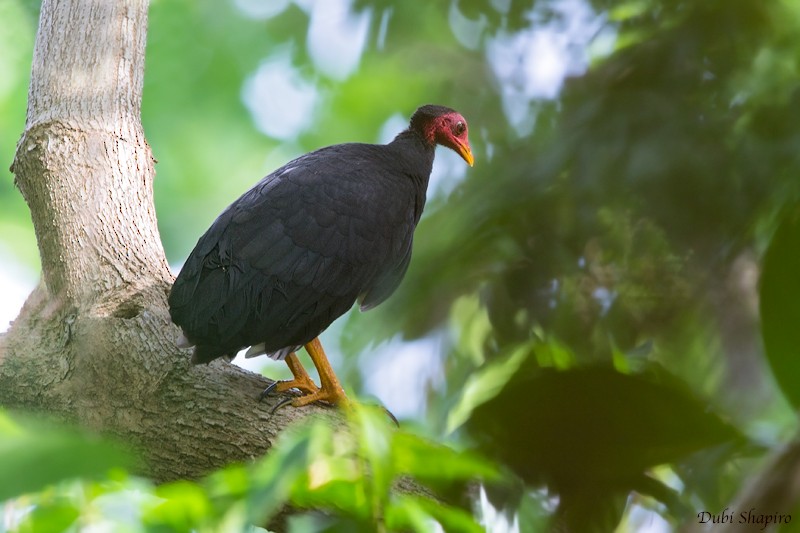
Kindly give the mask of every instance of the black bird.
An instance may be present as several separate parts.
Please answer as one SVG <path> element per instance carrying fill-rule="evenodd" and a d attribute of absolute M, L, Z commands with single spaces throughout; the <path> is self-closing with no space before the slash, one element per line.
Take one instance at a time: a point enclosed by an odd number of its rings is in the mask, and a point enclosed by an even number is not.
<path fill-rule="evenodd" d="M 395 291 L 409 266 L 414 230 L 421 216 L 437 143 L 455 150 L 471 167 L 473 163 L 466 119 L 451 108 L 425 104 L 412 115 L 409 127 L 387 145 L 352 143 L 329 146 L 301 156 L 268 175 L 228 207 L 200 239 L 177 277 L 169 297 L 171 319 L 182 328 L 181 347 L 194 346 L 192 363 L 207 363 L 219 357 L 233 358 L 238 351 L 249 346 L 247 357 L 264 354 L 275 359 L 285 359 L 295 379 L 277 384 L 278 392 L 296 388 L 306 393 L 292 402 L 296 407 L 320 400 L 335 405 L 347 399 L 316 337 L 358 300 L 363 312 L 381 303 Z M 294 352 L 304 345 L 319 373 L 321 385 L 318 389 L 301 365 Z"/>

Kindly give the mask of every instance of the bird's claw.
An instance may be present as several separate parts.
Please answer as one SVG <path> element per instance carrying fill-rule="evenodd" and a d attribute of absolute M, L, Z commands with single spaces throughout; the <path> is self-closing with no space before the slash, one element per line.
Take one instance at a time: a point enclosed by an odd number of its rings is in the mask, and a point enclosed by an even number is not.
<path fill-rule="evenodd" d="M 290 403 L 297 407 L 303 406 L 313 402 L 317 399 L 326 400 L 330 396 L 327 392 L 320 388 L 306 376 L 286 381 L 276 381 L 269 385 L 259 396 L 259 402 L 274 392 L 286 392 L 290 390 L 299 390 L 305 395 L 294 398 L 285 398 L 272 408 L 271 413 L 273 414 L 280 408 Z M 311 397 L 315 399 L 304 400 Z"/>
<path fill-rule="evenodd" d="M 350 400 L 344 395 L 340 396 L 323 389 L 318 390 L 305 396 L 293 398 L 284 398 L 273 407 L 270 412 L 274 414 L 280 409 L 291 403 L 294 407 L 301 407 L 309 404 L 322 402 L 323 404 L 345 406 L 349 405 Z M 396 427 L 400 427 L 399 421 L 392 412 L 382 405 L 380 407 L 393 423 Z M 274 382 L 261 393 L 259 402 L 277 388 L 280 382 Z"/>
<path fill-rule="evenodd" d="M 314 403 L 321 402 L 332 406 L 342 403 L 341 399 L 337 398 L 323 390 L 320 390 L 306 395 L 293 398 L 285 398 L 275 405 L 271 410 L 271 415 L 281 408 L 289 404 L 295 407 L 302 407 Z M 349 401 L 345 396 L 344 401 L 345 403 Z"/>
<path fill-rule="evenodd" d="M 283 407 L 288 404 L 293 402 L 294 398 L 285 398 L 278 403 L 271 409 L 270 413 L 274 415 L 277 410 Z"/>
<path fill-rule="evenodd" d="M 294 379 L 286 381 L 276 381 L 269 385 L 259 396 L 259 402 L 274 392 L 285 392 L 295 388 L 305 394 L 315 394 L 320 390 L 313 381 L 309 379 Z"/>
<path fill-rule="evenodd" d="M 385 407 L 381 405 L 381 407 L 385 413 L 387 415 L 397 428 L 401 427 L 398 420 L 395 416 L 390 410 Z"/>
<path fill-rule="evenodd" d="M 345 406 L 349 405 L 349 399 L 344 395 L 343 391 L 335 392 L 331 392 L 323 388 L 314 391 L 298 397 L 291 398 L 284 398 L 270 410 L 273 415 L 279 409 L 290 403 L 295 407 L 302 407 L 314 403 L 320 403 L 332 406 Z M 276 389 L 281 391 L 279 384 L 284 382 L 278 382 L 270 385 L 261 395 L 261 400 Z"/>
<path fill-rule="evenodd" d="M 262 391 L 259 397 L 259 402 L 263 401 L 266 397 L 270 395 L 277 387 L 279 382 L 275 381 L 267 387 Z"/>

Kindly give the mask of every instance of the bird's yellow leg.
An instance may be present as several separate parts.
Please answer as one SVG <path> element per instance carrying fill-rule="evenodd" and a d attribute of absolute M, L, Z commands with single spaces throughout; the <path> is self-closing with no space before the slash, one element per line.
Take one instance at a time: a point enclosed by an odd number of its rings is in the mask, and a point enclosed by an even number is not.
<path fill-rule="evenodd" d="M 349 401 L 341 385 L 330 364 L 318 338 L 316 338 L 304 345 L 319 374 L 321 386 L 318 390 L 297 398 L 292 401 L 292 405 L 296 407 L 304 406 L 314 402 L 321 401 L 334 405 L 343 406 L 348 405 Z"/>
<path fill-rule="evenodd" d="M 293 375 L 293 379 L 291 380 L 277 382 L 274 388 L 277 392 L 284 392 L 293 389 L 297 389 L 306 394 L 315 394 L 320 390 L 306 371 L 300 362 L 296 354 L 293 352 L 284 359 L 286 363 Z"/>

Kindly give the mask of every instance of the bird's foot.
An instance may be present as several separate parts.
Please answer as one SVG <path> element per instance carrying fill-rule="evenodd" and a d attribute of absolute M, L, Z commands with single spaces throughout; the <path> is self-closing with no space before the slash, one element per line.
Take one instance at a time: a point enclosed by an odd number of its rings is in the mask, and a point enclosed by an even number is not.
<path fill-rule="evenodd" d="M 314 392 L 292 399 L 291 403 L 295 407 L 301 407 L 316 402 L 323 402 L 334 406 L 345 407 L 349 406 L 350 402 L 345 393 L 339 386 L 339 388 L 323 387 Z"/>
<path fill-rule="evenodd" d="M 350 406 L 350 400 L 341 388 L 331 388 L 327 389 L 324 387 L 315 391 L 296 398 L 287 398 L 278 403 L 272 410 L 272 414 L 280 408 L 290 404 L 294 407 L 301 407 L 318 402 L 333 406 L 346 408 Z"/>
<path fill-rule="evenodd" d="M 295 398 L 288 398 L 280 402 L 272 409 L 273 413 L 278 409 L 290 403 L 295 407 L 300 407 L 319 402 L 339 407 L 350 407 L 350 402 L 331 367 L 317 337 L 305 345 L 307 351 L 319 374 L 321 386 L 317 387 L 300 363 L 295 353 L 288 355 L 285 360 L 295 378 L 291 381 L 274 383 L 261 394 L 262 399 L 274 390 L 281 392 L 291 389 L 298 389 L 305 394 Z"/>
<path fill-rule="evenodd" d="M 259 402 L 274 392 L 285 392 L 294 389 L 298 390 L 307 395 L 315 394 L 321 389 L 306 375 L 302 377 L 284 381 L 276 381 L 269 385 L 261 394 L 259 398 Z"/>

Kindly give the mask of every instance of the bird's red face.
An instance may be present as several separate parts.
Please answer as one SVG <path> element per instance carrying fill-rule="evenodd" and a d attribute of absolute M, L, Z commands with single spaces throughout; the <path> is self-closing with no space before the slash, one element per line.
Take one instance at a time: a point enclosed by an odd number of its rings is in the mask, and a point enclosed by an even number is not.
<path fill-rule="evenodd" d="M 457 152 L 470 166 L 473 166 L 474 160 L 468 139 L 468 128 L 467 123 L 463 116 L 458 113 L 450 113 L 438 117 L 434 120 L 433 127 L 433 140 L 437 143 L 450 148 Z"/>

